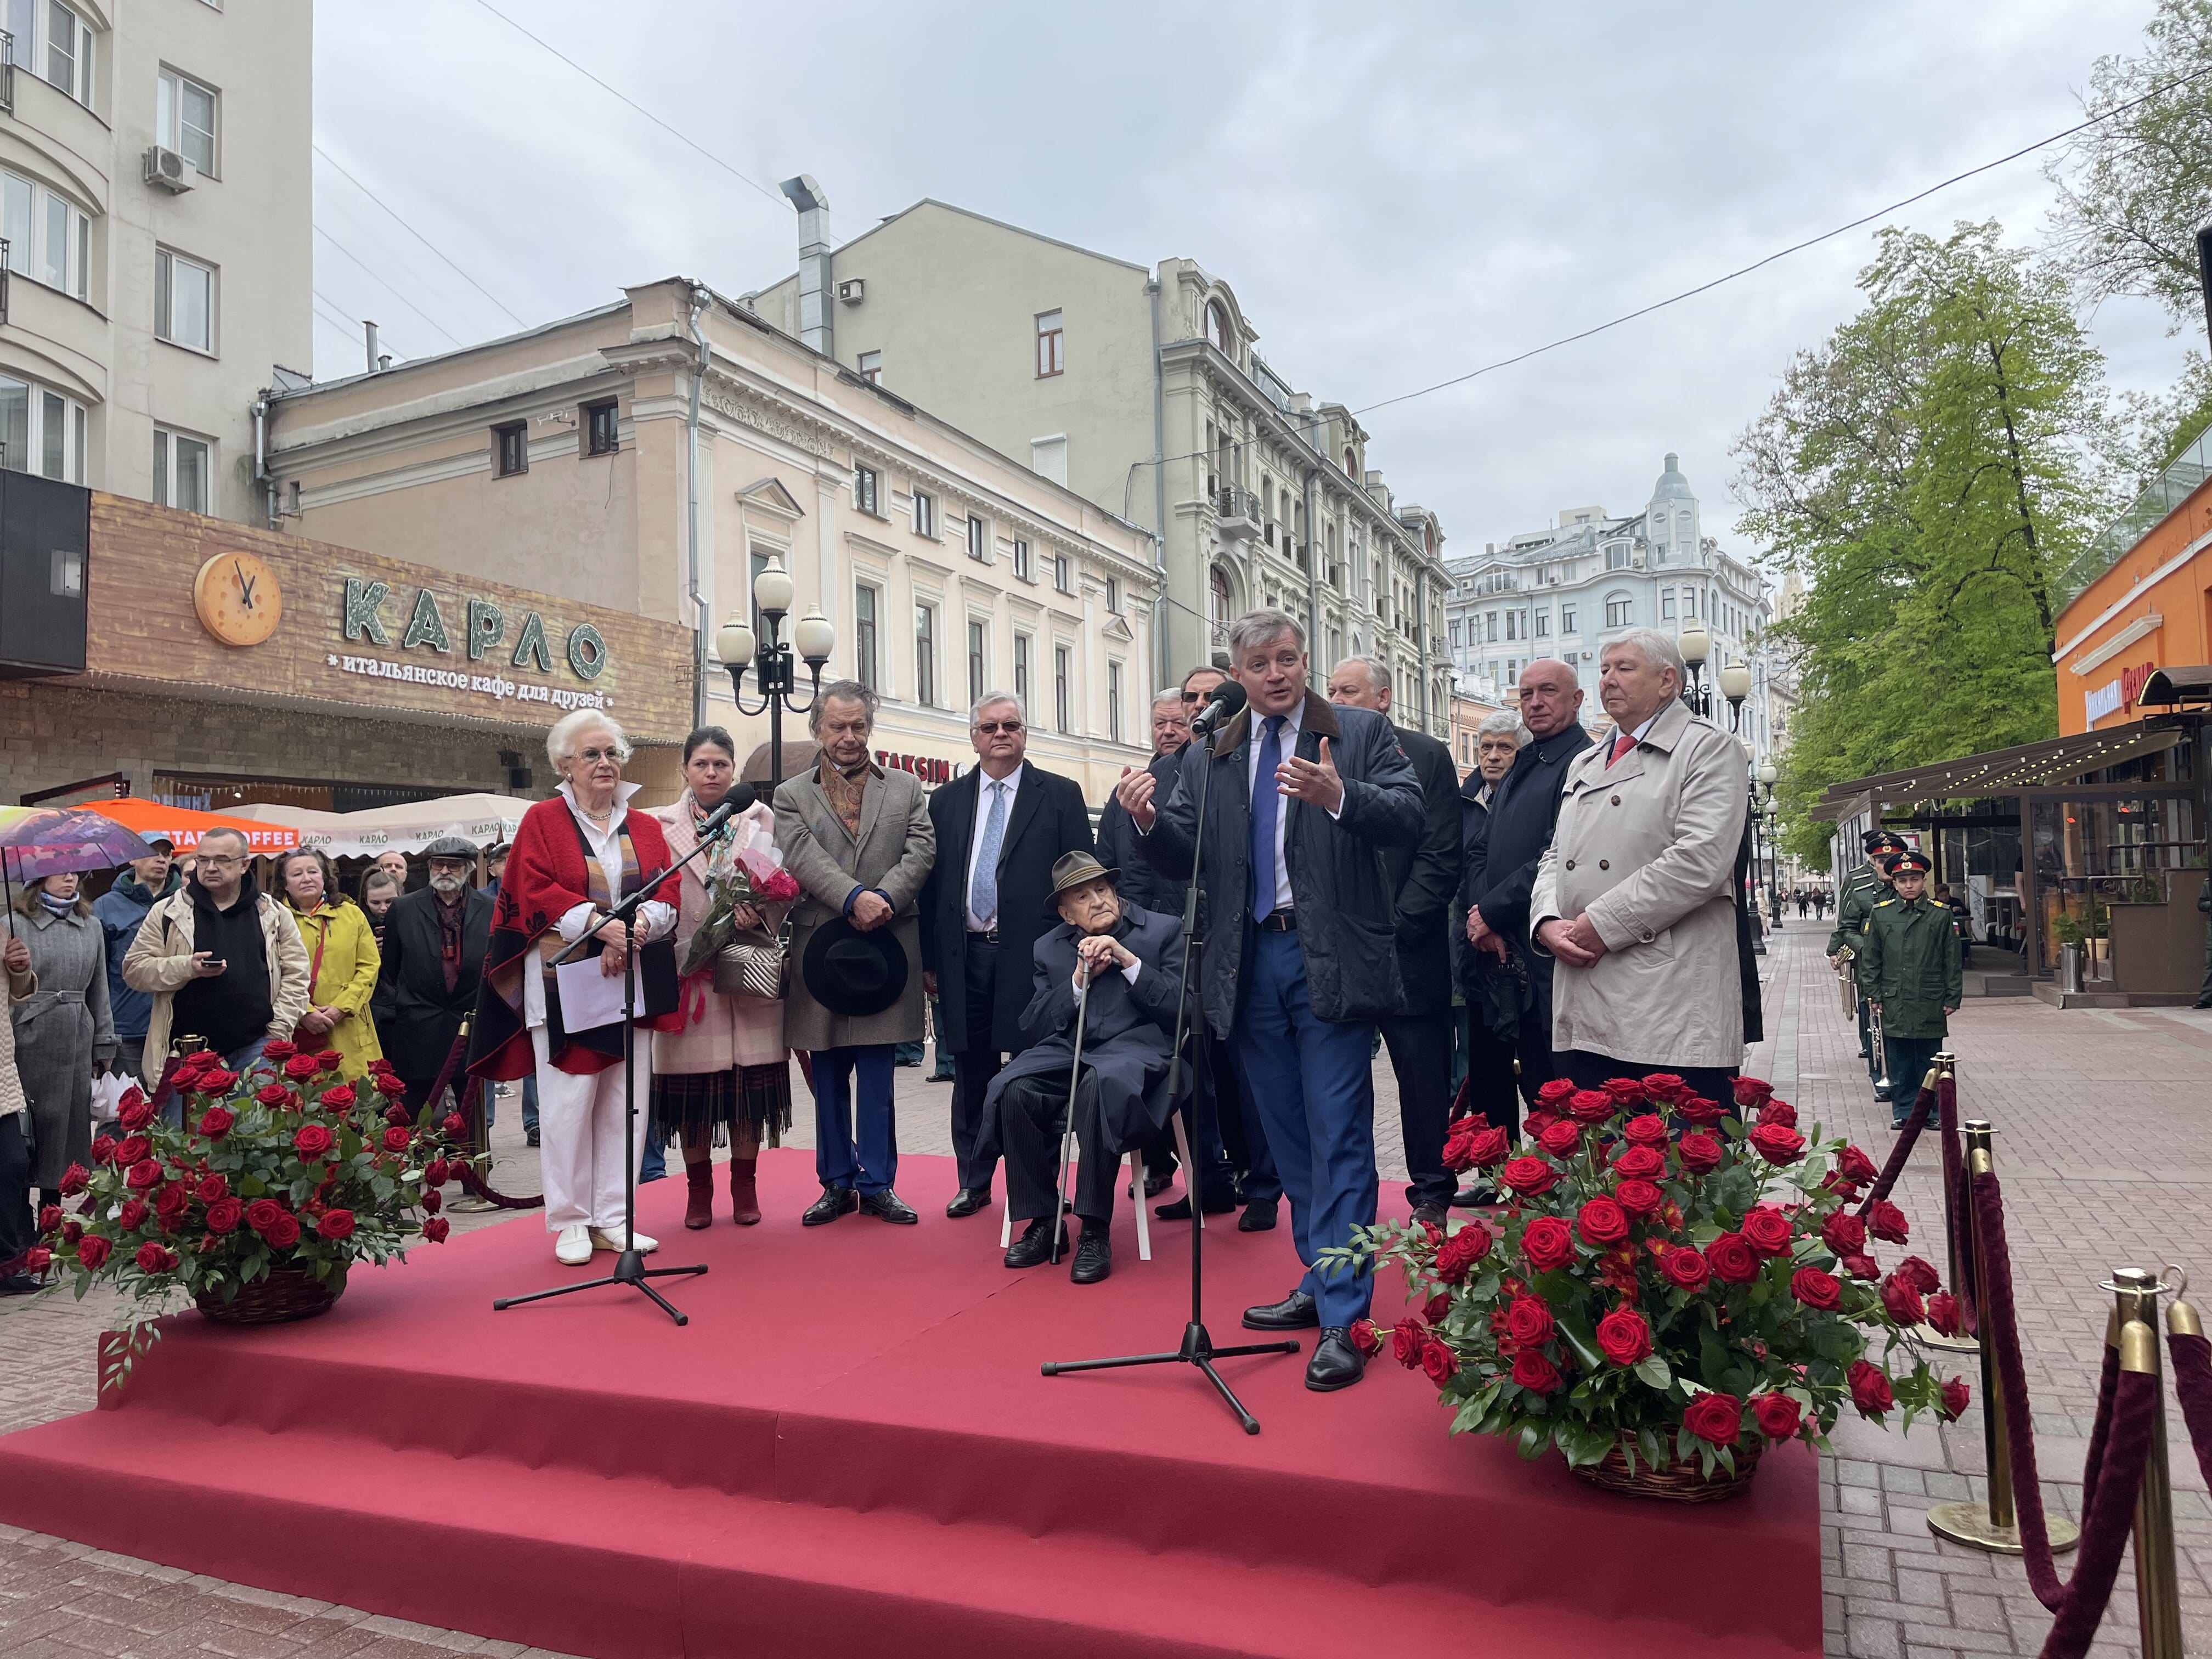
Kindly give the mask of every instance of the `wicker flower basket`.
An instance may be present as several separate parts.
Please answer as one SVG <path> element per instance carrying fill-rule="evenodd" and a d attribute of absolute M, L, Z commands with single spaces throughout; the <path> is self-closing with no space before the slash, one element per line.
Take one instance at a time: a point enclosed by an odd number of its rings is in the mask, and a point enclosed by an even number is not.
<path fill-rule="evenodd" d="M 331 1284 L 319 1279 L 306 1267 L 282 1264 L 253 1282 L 238 1286 L 234 1298 L 225 1303 L 219 1291 L 201 1291 L 195 1299 L 200 1313 L 212 1322 L 236 1325 L 260 1325 L 294 1322 L 327 1313 L 344 1291 L 345 1279 L 341 1273 Z"/>
<path fill-rule="evenodd" d="M 1656 1467 L 1640 1458 L 1632 1474 L 1618 1443 L 1597 1464 L 1576 1467 L 1571 1473 L 1589 1484 L 1622 1494 L 1683 1503 L 1711 1503 L 1735 1497 L 1747 1488 L 1756 1473 L 1763 1446 L 1756 1437 L 1741 1440 L 1734 1449 L 1735 1471 L 1717 1464 L 1710 1476 L 1705 1474 L 1694 1454 L 1689 1460 Z"/>

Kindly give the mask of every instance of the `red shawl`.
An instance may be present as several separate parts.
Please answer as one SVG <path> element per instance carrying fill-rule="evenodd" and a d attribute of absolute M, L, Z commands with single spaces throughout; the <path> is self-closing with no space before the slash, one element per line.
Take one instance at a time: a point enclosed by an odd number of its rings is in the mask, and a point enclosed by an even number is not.
<path fill-rule="evenodd" d="M 497 897 L 470 1044 L 470 1073 L 477 1079 L 507 1080 L 530 1076 L 535 1055 L 524 1014 L 523 975 L 542 969 L 536 944 L 571 908 L 591 902 L 587 855 L 567 799 L 557 795 L 533 805 L 523 817 L 514 842 Z M 619 1030 L 565 1037 L 551 1056 L 556 1068 L 578 1075 L 595 1073 L 620 1061 Z M 647 883 L 667 872 L 674 862 L 659 823 L 645 811 L 627 811 L 622 828 L 629 838 L 641 878 Z M 680 1013 L 638 1020 L 641 1030 L 676 1030 L 680 1024 Z"/>

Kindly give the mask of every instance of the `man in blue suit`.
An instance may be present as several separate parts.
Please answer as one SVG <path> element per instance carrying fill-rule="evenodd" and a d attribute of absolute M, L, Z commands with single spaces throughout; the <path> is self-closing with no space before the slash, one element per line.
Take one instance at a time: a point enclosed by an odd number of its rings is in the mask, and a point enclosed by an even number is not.
<path fill-rule="evenodd" d="M 1364 1364 L 1347 1333 L 1371 1302 L 1371 1280 L 1316 1260 L 1376 1217 L 1372 1056 L 1376 1021 L 1395 1012 L 1401 999 L 1392 893 L 1380 848 L 1414 845 L 1423 833 L 1424 802 L 1415 773 L 1386 717 L 1366 708 L 1334 707 L 1312 691 L 1304 629 L 1285 612 L 1261 610 L 1242 617 L 1229 631 L 1231 672 L 1249 701 L 1215 739 L 1204 826 L 1196 820 L 1199 779 L 1210 757 L 1198 741 L 1184 751 L 1171 796 L 1157 805 L 1150 773 L 1132 773 L 1118 793 L 1140 832 L 1145 856 L 1170 878 L 1190 880 L 1203 836 L 1201 884 L 1210 921 L 1200 969 L 1200 1002 L 1210 1028 L 1234 1040 L 1291 1207 L 1294 1243 L 1307 1272 L 1282 1302 L 1247 1310 L 1243 1323 L 1254 1330 L 1322 1329 L 1305 1381 L 1315 1390 L 1339 1389 L 1358 1381 Z"/>

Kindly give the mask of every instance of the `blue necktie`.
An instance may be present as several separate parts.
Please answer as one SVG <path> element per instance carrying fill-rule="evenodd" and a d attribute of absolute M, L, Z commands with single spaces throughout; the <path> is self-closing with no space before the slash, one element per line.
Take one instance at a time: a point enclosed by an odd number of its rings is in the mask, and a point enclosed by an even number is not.
<path fill-rule="evenodd" d="M 1251 909 L 1255 922 L 1264 919 L 1274 910 L 1277 888 L 1276 858 L 1276 828 L 1281 806 L 1275 775 L 1281 762 L 1280 734 L 1285 716 L 1267 717 L 1253 783 L 1253 799 L 1249 812 L 1251 841 L 1249 860 L 1252 883 Z"/>
<path fill-rule="evenodd" d="M 971 890 L 970 909 L 975 919 L 988 926 L 994 920 L 997 906 L 996 866 L 1002 846 L 1006 818 L 1004 785 L 1002 781 L 987 781 L 984 786 L 992 795 L 982 840 L 976 858 Z"/>

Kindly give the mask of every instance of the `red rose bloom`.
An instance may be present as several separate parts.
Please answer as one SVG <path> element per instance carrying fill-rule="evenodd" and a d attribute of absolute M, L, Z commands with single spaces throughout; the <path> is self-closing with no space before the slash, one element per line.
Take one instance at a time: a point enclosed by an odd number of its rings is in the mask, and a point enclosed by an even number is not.
<path fill-rule="evenodd" d="M 1773 1091 L 1771 1085 L 1761 1079 L 1740 1076 L 1731 1080 L 1735 1102 L 1741 1107 L 1756 1107 L 1772 1097 Z"/>
<path fill-rule="evenodd" d="M 1656 1073 L 1649 1074 L 1642 1079 L 1646 1094 L 1654 1101 L 1669 1103 L 1677 1101 L 1688 1093 L 1687 1086 L 1680 1074 Z"/>
<path fill-rule="evenodd" d="M 1364 1357 L 1370 1358 L 1379 1352 L 1382 1342 L 1371 1318 L 1363 1318 L 1355 1322 L 1349 1329 L 1348 1337 L 1355 1349 Z"/>
<path fill-rule="evenodd" d="M 1692 1094 L 1686 1094 L 1674 1103 L 1674 1114 L 1691 1124 L 1707 1126 L 1717 1123 L 1728 1115 L 1724 1109 L 1714 1102 Z"/>
<path fill-rule="evenodd" d="M 380 1056 L 368 1062 L 366 1070 L 374 1074 L 392 1073 L 397 1069 L 386 1057 Z"/>
<path fill-rule="evenodd" d="M 450 1234 L 450 1223 L 443 1217 L 432 1217 L 425 1221 L 422 1227 L 422 1236 L 428 1243 L 443 1243 Z"/>
<path fill-rule="evenodd" d="M 135 1231 L 142 1224 L 148 1212 L 148 1207 L 144 1201 L 134 1197 L 122 1205 L 117 1218 L 117 1224 L 125 1232 Z"/>
<path fill-rule="evenodd" d="M 157 1214 L 166 1218 L 177 1217 L 185 1210 L 190 1201 L 191 1194 L 186 1186 L 182 1182 L 163 1184 L 155 1198 L 155 1208 Z"/>
<path fill-rule="evenodd" d="M 424 1191 L 418 1200 L 427 1213 L 435 1213 L 442 1208 L 442 1194 L 434 1188 Z"/>
<path fill-rule="evenodd" d="M 141 1133 L 128 1136 L 116 1148 L 116 1161 L 125 1166 L 134 1164 L 148 1158 L 151 1152 L 151 1139 L 148 1135 Z"/>
<path fill-rule="evenodd" d="M 1525 1349 L 1516 1355 L 1510 1374 L 1515 1383 L 1536 1394 L 1546 1395 L 1557 1391 L 1563 1382 L 1558 1369 L 1547 1358 L 1534 1350 Z"/>
<path fill-rule="evenodd" d="M 24 1270 L 33 1274 L 42 1273 L 51 1263 L 53 1255 L 51 1249 L 44 1246 L 33 1246 L 26 1250 L 22 1259 Z"/>
<path fill-rule="evenodd" d="M 41 1235 L 52 1233 L 59 1228 L 64 1218 L 64 1212 L 58 1205 L 48 1204 L 40 1208 L 38 1218 L 38 1228 Z"/>
<path fill-rule="evenodd" d="M 158 1184 L 161 1178 L 161 1166 L 149 1159 L 143 1159 L 131 1165 L 126 1173 L 126 1184 L 131 1189 L 143 1192 Z"/>
<path fill-rule="evenodd" d="M 1881 1295 L 1882 1304 L 1887 1312 L 1901 1324 L 1910 1326 L 1920 1324 L 1925 1318 L 1926 1310 L 1920 1292 L 1900 1273 L 1893 1273 L 1882 1282 Z"/>
<path fill-rule="evenodd" d="M 1758 1259 L 1740 1233 L 1724 1231 L 1705 1247 L 1705 1255 L 1713 1274 L 1725 1282 L 1738 1285 L 1749 1283 L 1757 1276 L 1759 1267 Z"/>
<path fill-rule="evenodd" d="M 446 1161 L 442 1158 L 431 1160 L 423 1171 L 424 1184 L 428 1187 L 435 1188 L 441 1187 L 450 1177 L 451 1172 Z"/>
<path fill-rule="evenodd" d="M 1867 1229 L 1875 1239 L 1901 1244 L 1908 1243 L 1909 1227 L 1903 1212 L 1893 1202 L 1883 1199 L 1870 1205 L 1865 1213 Z"/>
<path fill-rule="evenodd" d="M 1678 1245 L 1668 1249 L 1659 1261 L 1660 1272 L 1670 1283 L 1685 1291 L 1694 1291 L 1703 1288 L 1708 1281 L 1710 1271 L 1705 1256 L 1692 1246 Z"/>
<path fill-rule="evenodd" d="M 276 1249 L 289 1249 L 299 1241 L 301 1232 L 301 1224 L 295 1217 L 289 1213 L 280 1215 L 276 1222 L 264 1231 L 263 1236 L 270 1245 Z"/>
<path fill-rule="evenodd" d="M 1488 1168 L 1504 1162 L 1510 1152 L 1510 1136 L 1502 1127 L 1491 1126 L 1478 1131 L 1472 1138 L 1468 1150 L 1469 1163 L 1473 1167 Z"/>
<path fill-rule="evenodd" d="M 76 1259 L 79 1266 L 88 1270 L 96 1270 L 105 1264 L 111 1254 L 112 1245 L 106 1237 L 98 1235 L 86 1235 L 78 1244 Z"/>
<path fill-rule="evenodd" d="M 1584 1202 L 1577 1212 L 1576 1230 L 1584 1243 L 1601 1249 L 1620 1243 L 1627 1237 L 1629 1224 L 1627 1213 L 1614 1199 L 1597 1196 Z"/>
<path fill-rule="evenodd" d="M 386 1123 L 394 1127 L 404 1127 L 411 1124 L 413 1119 L 404 1105 L 396 1103 L 386 1109 L 383 1115 Z"/>
<path fill-rule="evenodd" d="M 1875 1260 L 1867 1254 L 1853 1254 L 1843 1257 L 1840 1264 L 1845 1273 L 1856 1279 L 1871 1281 L 1881 1278 L 1881 1270 Z"/>
<path fill-rule="evenodd" d="M 1620 1178 L 1655 1182 L 1664 1175 L 1665 1156 L 1657 1147 L 1646 1145 L 1632 1145 L 1618 1148 L 1612 1160 L 1611 1168 Z"/>
<path fill-rule="evenodd" d="M 1647 1097 L 1647 1091 L 1642 1079 L 1615 1078 L 1606 1080 L 1601 1086 L 1620 1109 L 1644 1103 Z"/>
<path fill-rule="evenodd" d="M 449 1137 L 458 1137 L 466 1131 L 466 1124 L 459 1113 L 451 1113 L 442 1120 L 441 1127 L 444 1133 Z"/>
<path fill-rule="evenodd" d="M 1526 1137 L 1532 1139 L 1557 1120 L 1556 1114 L 1539 1109 L 1528 1112 L 1523 1120 L 1523 1133 Z"/>
<path fill-rule="evenodd" d="M 1548 1306 L 1540 1297 L 1524 1294 L 1515 1297 L 1507 1306 L 1506 1331 L 1515 1342 L 1525 1347 L 1536 1347 L 1551 1340 L 1555 1331 L 1554 1319 Z"/>
<path fill-rule="evenodd" d="M 1450 1314 L 1451 1298 L 1449 1292 L 1440 1291 L 1429 1298 L 1423 1307 L 1423 1316 L 1430 1323 L 1440 1326 Z"/>
<path fill-rule="evenodd" d="M 1441 1387 L 1449 1382 L 1458 1370 L 1458 1359 L 1454 1351 L 1442 1340 L 1432 1340 L 1424 1344 L 1420 1367 L 1433 1384 Z"/>
<path fill-rule="evenodd" d="M 1881 1417 L 1894 1406 L 1894 1399 L 1890 1382 L 1883 1371 L 1869 1361 L 1862 1359 L 1853 1363 L 1847 1370 L 1845 1382 L 1855 1404 L 1863 1415 L 1871 1419 Z"/>
<path fill-rule="evenodd" d="M 198 1079 L 197 1091 L 225 1095 L 238 1081 L 240 1073 L 218 1066 L 203 1069 Z"/>
<path fill-rule="evenodd" d="M 257 1091 L 254 1097 L 258 1103 L 271 1109 L 283 1108 L 289 1104 L 293 1097 L 291 1091 L 282 1084 L 271 1082 Z"/>
<path fill-rule="evenodd" d="M 1492 1246 L 1493 1240 L 1489 1230 L 1478 1221 L 1463 1225 L 1451 1234 L 1437 1249 L 1435 1261 L 1436 1274 L 1446 1283 L 1456 1285 L 1463 1281 Z M 439 1196 L 435 1184 L 428 1182 L 427 1170 L 424 1202 Z"/>
<path fill-rule="evenodd" d="M 1778 1208 L 1765 1204 L 1753 1206 L 1745 1215 L 1738 1229 L 1752 1249 L 1762 1257 L 1773 1257 L 1789 1255 L 1792 1247 L 1791 1223 Z"/>
<path fill-rule="evenodd" d="M 226 1234 L 234 1230 L 243 1218 L 244 1206 L 235 1196 L 221 1198 L 208 1206 L 205 1216 L 205 1225 L 210 1233 Z"/>
<path fill-rule="evenodd" d="M 282 1062 L 294 1057 L 299 1052 L 296 1043 L 283 1039 L 273 1039 L 265 1043 L 263 1049 L 263 1057 L 270 1061 Z"/>
<path fill-rule="evenodd" d="M 1668 1138 L 1668 1132 L 1663 1119 L 1657 1115 L 1646 1113 L 1630 1119 L 1623 1127 L 1622 1133 L 1626 1140 L 1633 1145 L 1646 1146 L 1663 1146 Z"/>
<path fill-rule="evenodd" d="M 137 1265 L 142 1272 L 151 1273 L 165 1272 L 174 1264 L 175 1258 L 167 1248 L 149 1240 L 139 1247 L 135 1257 Z"/>
<path fill-rule="evenodd" d="M 1942 1280 L 1936 1269 L 1923 1259 L 1917 1256 L 1909 1256 L 1899 1263 L 1895 1273 L 1924 1296 L 1940 1289 Z"/>
<path fill-rule="evenodd" d="M 1551 1189 L 1560 1180 L 1560 1172 L 1540 1158 L 1526 1156 L 1512 1159 L 1504 1166 L 1498 1179 L 1504 1185 L 1525 1196 L 1539 1195 Z"/>
<path fill-rule="evenodd" d="M 394 1126 L 386 1129 L 382 1137 L 382 1146 L 387 1151 L 397 1152 L 404 1152 L 411 1143 L 412 1134 L 410 1129 L 403 1127 Z"/>
<path fill-rule="evenodd" d="M 1753 1148 L 1771 1164 L 1784 1166 L 1796 1161 L 1802 1156 L 1806 1143 L 1803 1136 L 1793 1129 L 1775 1123 L 1761 1122 L 1751 1128 L 1747 1138 Z"/>
<path fill-rule="evenodd" d="M 1771 1392 L 1753 1396 L 1750 1402 L 1754 1419 L 1760 1432 L 1771 1441 L 1780 1443 L 1794 1438 L 1799 1432 L 1802 1419 L 1802 1408 L 1799 1401 L 1790 1395 Z"/>
<path fill-rule="evenodd" d="M 1866 1245 L 1867 1230 L 1865 1222 L 1859 1217 L 1840 1210 L 1826 1217 L 1821 1224 L 1820 1236 L 1829 1249 L 1840 1257 L 1863 1252 Z"/>
<path fill-rule="evenodd" d="M 1539 1272 L 1554 1270 L 1574 1260 L 1575 1250 L 1571 1235 L 1565 1220 L 1551 1216 L 1541 1216 L 1530 1220 L 1522 1232 L 1521 1251 L 1533 1269 Z"/>
<path fill-rule="evenodd" d="M 1842 1283 L 1833 1275 L 1816 1268 L 1804 1267 L 1793 1273 L 1790 1282 L 1791 1295 L 1799 1302 L 1817 1310 L 1832 1311 L 1840 1306 Z"/>
<path fill-rule="evenodd" d="M 325 1048 L 318 1052 L 315 1057 L 319 1070 L 326 1073 L 337 1071 L 342 1066 L 343 1060 L 343 1054 L 336 1048 Z"/>
<path fill-rule="evenodd" d="M 295 1151 L 304 1160 L 319 1159 L 329 1152 L 334 1142 L 334 1138 L 330 1129 L 320 1123 L 310 1122 L 301 1126 L 294 1134 L 293 1142 Z"/>
<path fill-rule="evenodd" d="M 1854 1146 L 1846 1145 L 1837 1156 L 1836 1172 L 1848 1182 L 1862 1184 L 1873 1181 L 1878 1174 L 1876 1168 L 1864 1152 Z"/>
<path fill-rule="evenodd" d="M 1677 1146 L 1677 1154 L 1684 1169 L 1691 1173 L 1704 1173 L 1717 1168 L 1722 1160 L 1723 1150 L 1720 1141 L 1710 1135 L 1698 1131 L 1684 1134 Z"/>
<path fill-rule="evenodd" d="M 1613 1196 L 1622 1209 L 1638 1220 L 1647 1218 L 1657 1212 L 1665 1200 L 1660 1187 L 1647 1181 L 1630 1179 L 1622 1181 L 1615 1189 Z"/>
<path fill-rule="evenodd" d="M 308 1055 L 295 1054 L 282 1062 L 281 1070 L 284 1076 L 296 1081 L 303 1081 L 316 1075 L 319 1068 L 314 1057 Z"/>
<path fill-rule="evenodd" d="M 265 1197 L 255 1200 L 245 1208 L 245 1220 L 254 1231 L 266 1236 L 269 1231 L 285 1213 L 282 1206 L 273 1200 Z"/>
<path fill-rule="evenodd" d="M 234 1126 L 235 1117 L 229 1110 L 219 1104 L 206 1109 L 198 1120 L 198 1133 L 212 1139 L 221 1139 Z"/>
<path fill-rule="evenodd" d="M 221 1173 L 210 1173 L 200 1181 L 194 1188 L 194 1194 L 204 1203 L 211 1204 L 225 1197 L 228 1191 L 227 1181 Z"/>
<path fill-rule="evenodd" d="M 118 1105 L 117 1121 L 126 1133 L 142 1130 L 149 1127 L 155 1115 L 155 1109 L 143 1092 L 135 1085 L 126 1090 Z"/>
<path fill-rule="evenodd" d="M 1614 1115 L 1619 1109 L 1613 1096 L 1601 1090 L 1577 1090 L 1567 1099 L 1565 1109 L 1572 1118 L 1586 1123 L 1601 1122 Z"/>
<path fill-rule="evenodd" d="M 1570 1118 L 1548 1124 L 1535 1139 L 1538 1145 L 1544 1152 L 1557 1158 L 1565 1159 L 1572 1156 L 1580 1147 L 1583 1126 Z"/>
<path fill-rule="evenodd" d="M 390 1097 L 404 1095 L 407 1085 L 399 1079 L 389 1073 L 377 1073 L 372 1077 L 372 1085 L 380 1094 Z"/>
<path fill-rule="evenodd" d="M 104 1133 L 94 1138 L 90 1148 L 90 1154 L 96 1164 L 106 1164 L 114 1160 L 118 1144 L 113 1137 Z"/>
<path fill-rule="evenodd" d="M 1548 1109 L 1559 1108 L 1577 1091 L 1576 1085 L 1569 1079 L 1554 1078 L 1539 1086 L 1536 1096 L 1537 1104 Z"/>
<path fill-rule="evenodd" d="M 339 1208 L 326 1211 L 317 1221 L 317 1231 L 323 1239 L 333 1241 L 342 1240 L 352 1236 L 356 1227 L 356 1219 L 353 1211 Z"/>
<path fill-rule="evenodd" d="M 1617 1308 L 1600 1320 L 1594 1333 L 1600 1350 L 1612 1364 L 1625 1368 L 1638 1364 L 1653 1352 L 1650 1326 L 1641 1315 L 1627 1308 Z"/>
<path fill-rule="evenodd" d="M 1421 1329 L 1417 1322 L 1409 1318 L 1401 1321 L 1393 1331 L 1392 1348 L 1394 1359 L 1409 1370 L 1419 1368 L 1425 1343 Z"/>
<path fill-rule="evenodd" d="M 325 1090 L 318 1101 L 322 1109 L 333 1112 L 343 1112 L 355 1106 L 357 1096 L 351 1085 L 340 1084 Z"/>
<path fill-rule="evenodd" d="M 1963 1329 L 1963 1312 L 1959 1299 L 1950 1293 L 1940 1291 L 1927 1297 L 1925 1305 L 1927 1323 L 1934 1329 L 1945 1336 L 1957 1336 Z"/>
<path fill-rule="evenodd" d="M 1684 1425 L 1695 1437 L 1717 1447 L 1733 1447 L 1739 1439 L 1742 1407 L 1741 1401 L 1732 1395 L 1714 1392 L 1698 1395 L 1684 1411 Z"/>
<path fill-rule="evenodd" d="M 1798 1122 L 1798 1115 L 1794 1106 L 1776 1097 L 1765 1102 L 1758 1109 L 1758 1121 L 1762 1124 L 1773 1124 L 1786 1128 L 1795 1128 Z"/>
<path fill-rule="evenodd" d="M 1941 1402 L 1940 1413 L 1947 1420 L 1956 1420 L 1968 1407 L 1971 1400 L 1971 1389 L 1962 1379 L 1954 1376 L 1942 1385 L 1939 1392 Z"/>
<path fill-rule="evenodd" d="M 71 1246 L 76 1245 L 85 1236 L 82 1224 L 73 1218 L 64 1221 L 60 1227 L 58 1236 L 62 1242 Z"/>

